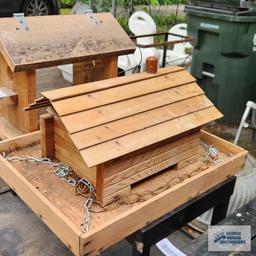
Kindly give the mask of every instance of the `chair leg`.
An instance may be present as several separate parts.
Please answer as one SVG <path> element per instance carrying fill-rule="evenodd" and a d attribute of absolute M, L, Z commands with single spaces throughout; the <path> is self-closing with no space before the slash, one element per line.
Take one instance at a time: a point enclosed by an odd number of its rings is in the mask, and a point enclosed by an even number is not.
<path fill-rule="evenodd" d="M 244 123 L 245 123 L 248 116 L 250 112 L 251 108 L 251 107 L 248 103 L 249 103 L 248 101 L 247 105 L 246 109 L 241 120 L 236 136 L 234 143 L 235 144 L 237 144 L 241 134 L 243 127 Z"/>

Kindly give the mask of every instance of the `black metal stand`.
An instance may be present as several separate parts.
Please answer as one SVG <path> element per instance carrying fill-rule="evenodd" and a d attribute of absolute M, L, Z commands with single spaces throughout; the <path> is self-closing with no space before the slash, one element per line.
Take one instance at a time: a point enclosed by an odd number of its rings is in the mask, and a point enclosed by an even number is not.
<path fill-rule="evenodd" d="M 226 217 L 229 201 L 230 197 L 233 193 L 236 180 L 236 177 L 230 177 L 230 178 L 195 198 L 192 199 L 184 204 L 138 231 L 126 238 L 133 247 L 133 256 L 150 256 L 150 249 L 154 244 L 163 239 L 172 233 L 191 221 L 205 212 L 210 209 L 214 208 L 211 222 L 212 226 L 216 224 Z M 137 251 L 139 246 L 142 252 Z"/>

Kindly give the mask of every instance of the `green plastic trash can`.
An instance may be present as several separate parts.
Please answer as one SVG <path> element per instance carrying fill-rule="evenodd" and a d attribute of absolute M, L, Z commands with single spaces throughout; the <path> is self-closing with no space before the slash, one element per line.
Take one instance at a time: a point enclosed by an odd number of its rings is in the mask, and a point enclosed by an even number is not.
<path fill-rule="evenodd" d="M 241 118 L 248 100 L 256 101 L 256 17 L 254 12 L 250 13 L 242 13 L 242 15 L 224 14 L 219 11 L 213 10 L 213 12 L 205 11 L 201 8 L 197 9 L 193 7 L 186 6 L 188 29 L 188 35 L 194 37 L 195 41 L 191 71 L 192 75 L 196 77 L 201 88 L 205 91 L 207 95 L 224 115 L 224 117 L 221 122 L 227 124 L 238 124 Z"/>
<path fill-rule="evenodd" d="M 241 0 L 192 0 L 189 2 L 197 4 L 197 2 L 200 6 L 200 4 L 215 5 L 222 6 L 224 5 L 229 6 L 233 6 L 240 7 L 241 3 Z"/>

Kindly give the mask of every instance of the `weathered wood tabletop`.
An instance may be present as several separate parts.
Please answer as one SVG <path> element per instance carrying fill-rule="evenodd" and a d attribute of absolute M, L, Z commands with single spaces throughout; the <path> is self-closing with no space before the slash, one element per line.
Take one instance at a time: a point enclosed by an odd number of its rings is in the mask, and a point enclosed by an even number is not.
<path fill-rule="evenodd" d="M 0 49 L 8 64 L 12 71 L 25 71 L 33 69 L 70 63 L 76 63 L 84 61 L 111 56 L 116 56 L 134 52 L 135 46 L 129 37 L 115 19 L 110 13 L 95 14 L 98 24 L 96 24 L 86 15 L 73 15 L 34 17 L 26 17 L 29 29 L 28 31 L 21 29 L 19 23 L 13 18 L 4 18 L 0 20 Z"/>

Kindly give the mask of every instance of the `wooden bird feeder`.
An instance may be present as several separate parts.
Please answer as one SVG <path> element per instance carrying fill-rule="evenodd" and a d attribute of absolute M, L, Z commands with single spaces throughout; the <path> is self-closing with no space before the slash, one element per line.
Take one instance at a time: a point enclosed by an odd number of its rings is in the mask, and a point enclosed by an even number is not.
<path fill-rule="evenodd" d="M 108 204 L 129 192 L 131 187 L 151 176 L 166 171 L 171 167 L 178 169 L 197 161 L 199 156 L 200 134 L 200 126 L 222 117 L 221 113 L 216 109 L 196 83 L 194 78 L 182 67 L 170 67 L 159 70 L 157 74 L 139 74 L 81 85 L 71 88 L 65 88 L 42 93 L 48 103 L 52 107 L 51 114 L 41 116 L 41 140 L 43 157 L 55 158 L 69 166 L 75 171 L 78 176 L 89 179 L 96 187 L 97 199 L 104 205 Z"/>
<path fill-rule="evenodd" d="M 24 29 L 15 18 L 2 18 L 0 21 L 0 104 L 2 108 L 2 114 L 13 126 L 23 132 L 30 132 L 38 129 L 37 116 L 36 110 L 24 113 L 23 108 L 35 100 L 36 94 L 36 69 L 53 66 L 73 63 L 74 84 L 79 84 L 118 76 L 117 75 L 117 59 L 119 55 L 128 54 L 134 52 L 135 46 L 127 35 L 112 15 L 108 13 L 95 14 L 94 20 L 90 15 L 73 15 L 34 17 L 25 17 L 29 29 Z"/>

